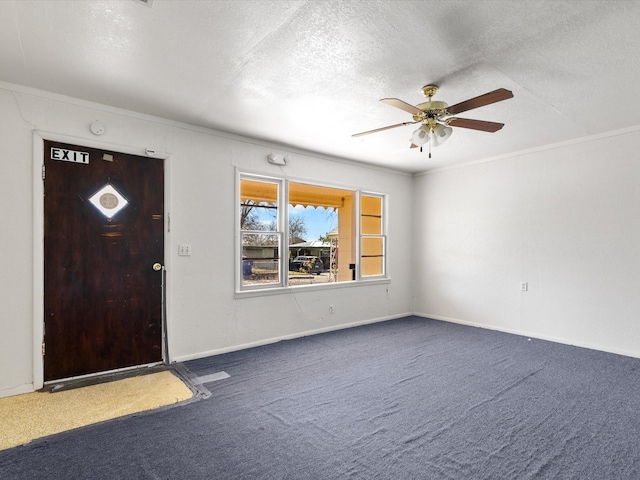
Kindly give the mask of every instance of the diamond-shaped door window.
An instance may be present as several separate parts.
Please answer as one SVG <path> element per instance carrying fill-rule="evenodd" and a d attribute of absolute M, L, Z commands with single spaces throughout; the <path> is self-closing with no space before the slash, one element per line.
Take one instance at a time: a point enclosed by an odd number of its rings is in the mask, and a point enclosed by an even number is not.
<path fill-rule="evenodd" d="M 89 200 L 104 216 L 110 219 L 128 205 L 128 200 L 110 184 L 107 184 L 90 197 Z"/>

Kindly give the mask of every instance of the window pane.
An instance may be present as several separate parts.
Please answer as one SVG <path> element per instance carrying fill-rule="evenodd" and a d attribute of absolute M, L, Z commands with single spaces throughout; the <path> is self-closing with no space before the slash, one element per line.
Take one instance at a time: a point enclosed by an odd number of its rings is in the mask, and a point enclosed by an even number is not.
<path fill-rule="evenodd" d="M 108 183 L 88 199 L 106 218 L 110 219 L 129 204 L 128 200 L 117 190 L 110 184 Z"/>
<path fill-rule="evenodd" d="M 362 272 L 362 276 L 368 276 L 381 275 L 384 273 L 383 268 L 383 257 L 363 257 L 361 264 Z"/>
<path fill-rule="evenodd" d="M 288 284 L 293 286 L 352 280 L 352 272 L 348 267 L 355 262 L 354 215 L 354 192 L 343 189 L 291 182 L 288 189 L 289 195 L 289 262 Z"/>
<path fill-rule="evenodd" d="M 257 203 L 273 204 L 277 203 L 278 184 L 270 182 L 254 180 L 243 179 L 241 181 L 241 201 L 244 202 L 248 200 L 252 200 Z"/>
<path fill-rule="evenodd" d="M 242 232 L 242 286 L 253 285 L 276 284 L 280 282 L 280 277 L 279 264 L 281 245 L 281 233 L 276 233 Z"/>
<path fill-rule="evenodd" d="M 364 237 L 362 240 L 361 265 L 361 276 L 365 276 L 384 275 L 384 237 Z"/>
<path fill-rule="evenodd" d="M 241 269 L 242 275 L 241 286 L 277 285 L 281 283 L 280 261 L 283 238 L 283 232 L 278 230 L 278 206 L 280 187 L 280 182 L 245 178 L 240 178 L 240 231 L 242 248 Z"/>
<path fill-rule="evenodd" d="M 278 184 L 269 182 L 244 179 L 241 179 L 240 220 L 240 228 L 243 230 L 269 230 L 273 231 L 277 230 L 277 213 L 278 191 Z"/>
<path fill-rule="evenodd" d="M 382 237 L 366 237 L 362 239 L 362 257 L 379 256 L 383 256 L 383 252 L 384 244 Z"/>
<path fill-rule="evenodd" d="M 362 234 L 381 234 L 381 226 L 382 222 L 380 217 L 376 217 L 366 216 L 363 215 L 361 224 Z"/>
<path fill-rule="evenodd" d="M 294 206 L 299 205 L 306 207 L 310 206 L 314 207 L 335 208 L 345 208 L 346 200 L 352 196 L 352 191 L 328 187 L 297 183 L 289 183 L 289 203 Z"/>
<path fill-rule="evenodd" d="M 363 194 L 361 197 L 361 215 L 360 219 L 361 233 L 361 253 L 360 257 L 361 265 L 361 277 L 381 275 L 385 275 L 385 244 L 383 214 L 383 196 L 367 195 Z"/>
<path fill-rule="evenodd" d="M 361 198 L 361 234 L 369 234 L 378 235 L 382 233 L 382 198 L 362 195 Z"/>

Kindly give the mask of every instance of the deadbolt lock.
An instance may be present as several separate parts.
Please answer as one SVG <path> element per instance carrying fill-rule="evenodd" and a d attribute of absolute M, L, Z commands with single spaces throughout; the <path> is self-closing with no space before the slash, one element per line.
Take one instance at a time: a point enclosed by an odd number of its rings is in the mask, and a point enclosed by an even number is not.
<path fill-rule="evenodd" d="M 162 264 L 157 262 L 155 263 L 154 263 L 152 268 L 156 271 L 160 271 L 162 268 Z"/>

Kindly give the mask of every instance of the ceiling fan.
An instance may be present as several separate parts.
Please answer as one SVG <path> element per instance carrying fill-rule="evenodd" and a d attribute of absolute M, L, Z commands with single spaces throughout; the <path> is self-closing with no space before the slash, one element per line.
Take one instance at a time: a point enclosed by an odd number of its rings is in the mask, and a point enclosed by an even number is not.
<path fill-rule="evenodd" d="M 418 123 L 423 123 L 412 135 L 410 148 L 421 147 L 427 143 L 434 146 L 438 146 L 444 143 L 452 134 L 452 127 L 458 127 L 494 133 L 504 127 L 503 123 L 453 117 L 455 115 L 473 109 L 512 98 L 513 94 L 511 91 L 501 88 L 477 97 L 449 106 L 444 102 L 431 100 L 437 92 L 439 87 L 435 85 L 427 85 L 422 88 L 422 93 L 429 101 L 414 106 L 396 98 L 386 98 L 379 100 L 389 105 L 400 109 L 412 114 L 414 120 L 358 133 L 351 136 L 358 137 L 402 126 Z"/>

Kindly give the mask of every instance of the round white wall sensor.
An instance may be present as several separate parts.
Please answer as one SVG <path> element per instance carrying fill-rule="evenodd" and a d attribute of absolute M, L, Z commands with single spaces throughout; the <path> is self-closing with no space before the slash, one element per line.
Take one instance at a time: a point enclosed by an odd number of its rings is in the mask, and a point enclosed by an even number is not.
<path fill-rule="evenodd" d="M 100 135 L 104 134 L 105 130 L 103 125 L 100 122 L 96 121 L 91 124 L 90 128 L 92 133 L 96 135 Z"/>

